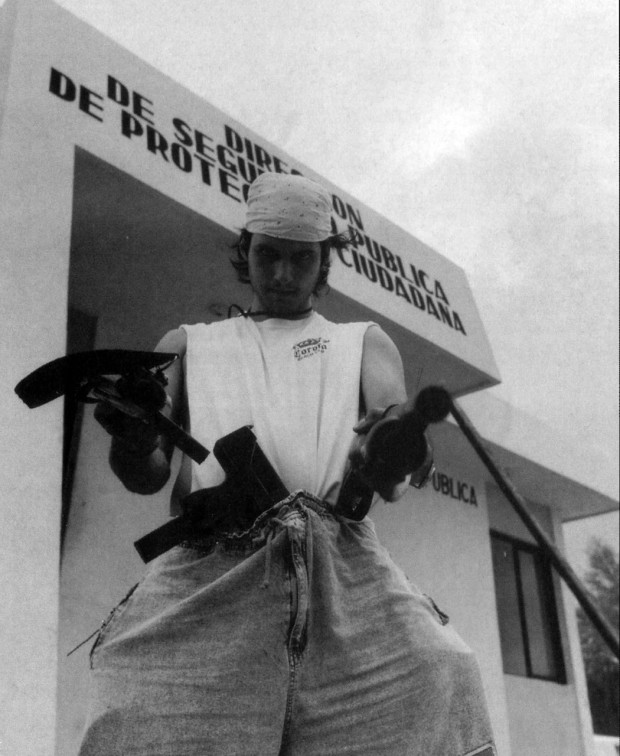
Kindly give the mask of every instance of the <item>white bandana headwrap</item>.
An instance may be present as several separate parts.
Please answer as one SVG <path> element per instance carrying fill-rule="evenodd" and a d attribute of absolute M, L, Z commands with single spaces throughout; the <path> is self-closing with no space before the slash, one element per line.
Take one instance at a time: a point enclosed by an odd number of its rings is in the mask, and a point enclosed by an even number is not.
<path fill-rule="evenodd" d="M 268 172 L 258 176 L 250 186 L 247 201 L 246 228 L 250 233 L 259 233 L 278 238 L 307 242 L 322 242 L 331 235 L 330 215 L 331 211 L 331 196 L 322 186 L 303 176 Z"/>

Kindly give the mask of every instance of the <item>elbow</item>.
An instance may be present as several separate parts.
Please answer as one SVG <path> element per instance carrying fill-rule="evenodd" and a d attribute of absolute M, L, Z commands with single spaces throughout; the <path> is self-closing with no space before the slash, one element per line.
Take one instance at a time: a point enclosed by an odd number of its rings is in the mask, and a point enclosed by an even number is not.
<path fill-rule="evenodd" d="M 152 495 L 157 493 L 162 490 L 168 481 L 170 476 L 170 470 L 166 475 L 159 478 L 148 477 L 140 478 L 122 478 L 118 476 L 124 486 L 129 492 L 141 495 Z"/>
<path fill-rule="evenodd" d="M 405 495 L 410 483 L 410 476 L 408 476 L 403 480 L 401 480 L 396 483 L 387 484 L 377 489 L 377 491 L 383 500 L 389 503 L 393 503 L 398 501 Z"/>

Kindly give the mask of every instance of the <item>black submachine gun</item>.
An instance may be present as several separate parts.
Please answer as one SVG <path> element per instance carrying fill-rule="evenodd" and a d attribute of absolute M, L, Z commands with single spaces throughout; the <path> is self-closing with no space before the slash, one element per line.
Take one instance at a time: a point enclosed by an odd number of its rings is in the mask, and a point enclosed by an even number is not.
<path fill-rule="evenodd" d="M 142 537 L 134 545 L 144 562 L 148 562 L 179 543 L 207 538 L 217 530 L 221 532 L 245 531 L 260 514 L 287 497 L 289 493 L 261 449 L 250 426 L 244 426 L 217 440 L 212 451 L 226 474 L 226 480 L 218 486 L 198 490 L 186 496 L 182 501 L 182 514 Z"/>

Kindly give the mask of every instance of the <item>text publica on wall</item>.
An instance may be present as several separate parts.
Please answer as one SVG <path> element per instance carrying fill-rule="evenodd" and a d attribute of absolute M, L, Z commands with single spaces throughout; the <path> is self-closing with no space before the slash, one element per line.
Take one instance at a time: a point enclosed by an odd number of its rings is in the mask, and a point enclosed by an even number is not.
<path fill-rule="evenodd" d="M 155 125 L 155 102 L 112 76 L 107 76 L 104 94 L 77 82 L 73 77 L 51 66 L 49 81 L 49 92 L 64 102 L 76 104 L 79 110 L 98 122 L 104 123 L 109 104 L 114 109 L 121 136 L 143 146 L 146 151 L 174 169 L 197 178 L 202 185 L 217 189 L 223 196 L 236 203 L 244 202 L 251 182 L 261 173 L 267 171 L 296 174 L 302 173 L 282 159 L 225 123 L 215 126 L 222 132 L 215 136 L 204 128 L 198 128 L 179 116 L 172 117 L 165 131 Z M 338 256 L 343 266 L 450 329 L 466 336 L 467 332 L 461 315 L 452 307 L 444 284 L 419 266 L 405 260 L 402 256 L 369 236 L 365 229 L 361 211 L 332 193 L 332 227 L 335 234 L 344 220 L 351 243 L 349 248 L 339 251 Z"/>

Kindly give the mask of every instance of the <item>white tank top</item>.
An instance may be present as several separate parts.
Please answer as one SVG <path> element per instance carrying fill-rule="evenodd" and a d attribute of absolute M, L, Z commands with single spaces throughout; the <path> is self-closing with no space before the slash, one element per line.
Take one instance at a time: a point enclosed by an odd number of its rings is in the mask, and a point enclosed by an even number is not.
<path fill-rule="evenodd" d="M 298 321 L 271 319 L 258 323 L 249 318 L 240 317 L 210 324 L 183 325 L 187 338 L 186 376 L 191 434 L 211 451 L 217 439 L 244 425 L 251 425 L 262 449 L 289 491 L 304 490 L 335 503 L 347 463 L 349 449 L 355 435 L 352 429 L 359 417 L 361 369 L 364 334 L 371 323 L 334 324 L 314 312 L 310 317 Z M 202 465 L 192 464 L 192 491 L 220 484 L 225 476 L 213 454 Z"/>

